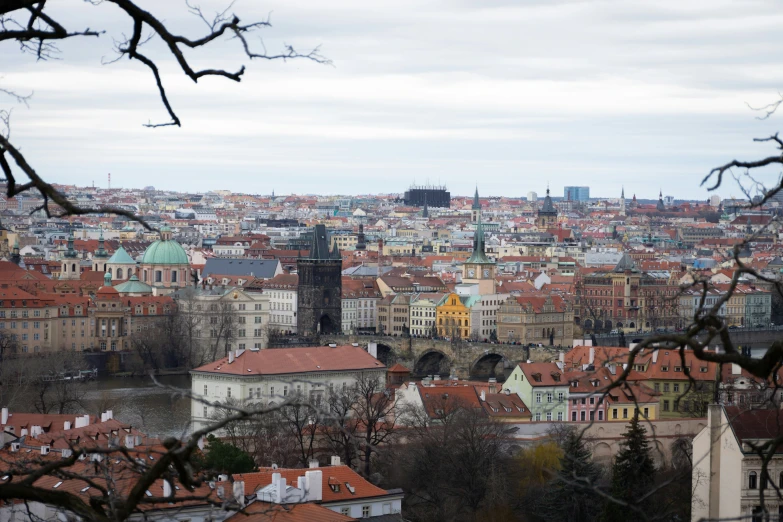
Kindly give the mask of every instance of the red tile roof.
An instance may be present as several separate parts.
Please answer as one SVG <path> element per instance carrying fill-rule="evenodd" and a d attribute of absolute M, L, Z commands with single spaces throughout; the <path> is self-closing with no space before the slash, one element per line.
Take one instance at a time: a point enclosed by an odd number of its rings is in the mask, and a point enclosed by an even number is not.
<path fill-rule="evenodd" d="M 272 483 L 272 473 L 280 473 L 286 479 L 286 484 L 297 484 L 298 477 L 303 477 L 307 471 L 321 470 L 323 475 L 322 502 L 326 503 L 331 502 L 385 496 L 388 492 L 372 484 L 363 478 L 350 468 L 344 465 L 304 469 L 280 469 L 264 468 L 257 472 L 233 475 L 234 481 L 244 481 L 246 495 L 250 495 L 262 488 Z M 328 484 L 341 484 L 339 491 L 334 491 Z M 345 485 L 346 483 L 351 485 L 354 489 L 353 494 Z"/>
<path fill-rule="evenodd" d="M 269 349 L 256 351 L 250 350 L 245 351 L 230 364 L 225 357 L 192 370 L 196 372 L 203 372 L 236 375 L 270 375 L 353 370 L 370 369 L 385 369 L 384 365 L 359 346 L 349 346 Z"/>

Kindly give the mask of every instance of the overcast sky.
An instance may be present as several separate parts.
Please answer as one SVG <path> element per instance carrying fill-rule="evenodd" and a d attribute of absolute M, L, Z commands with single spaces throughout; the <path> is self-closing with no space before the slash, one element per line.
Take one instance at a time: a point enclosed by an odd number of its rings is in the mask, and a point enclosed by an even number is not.
<path fill-rule="evenodd" d="M 81 0 L 56 2 L 71 29 L 105 27 L 107 35 L 62 45 L 61 61 L 38 62 L 17 52 L 13 42 L 0 44 L 0 85 L 34 94 L 29 108 L 15 107 L 12 137 L 40 173 L 56 182 L 106 186 L 109 171 L 114 185 L 200 191 L 223 189 L 253 193 L 359 194 L 401 192 L 412 183 L 445 183 L 454 195 L 471 193 L 477 183 L 482 195 L 526 195 L 529 191 L 544 192 L 548 181 L 554 195 L 562 195 L 563 185 L 590 185 L 592 196 L 618 196 L 624 184 L 627 197 L 654 198 L 660 190 L 679 198 L 707 198 L 698 183 L 710 168 L 735 157 L 752 159 L 775 153 L 771 146 L 752 143 L 752 137 L 768 135 L 780 128 L 782 115 L 760 122 L 746 104 L 761 105 L 774 101 L 783 87 L 783 3 L 777 0 L 573 1 L 542 0 L 362 1 L 336 0 L 237 0 L 232 10 L 246 22 L 272 14 L 273 27 L 261 33 L 270 53 L 289 43 L 304 51 L 318 44 L 333 67 L 301 60 L 285 62 L 247 61 L 235 40 L 189 54 L 194 66 L 235 68 L 246 63 L 248 70 L 241 84 L 211 77 L 194 86 L 154 41 L 147 52 L 159 62 L 173 105 L 183 122 L 183 128 L 145 129 L 141 123 L 167 121 L 150 73 L 139 63 L 124 61 L 103 67 L 101 57 L 111 57 L 112 39 L 131 29 L 111 4 L 94 7 Z M 195 36 L 204 31 L 181 1 L 140 2 L 174 28 Z M 201 6 L 211 12 L 226 3 L 203 0 Z M 721 196 L 740 195 L 735 188 L 726 187 Z"/>

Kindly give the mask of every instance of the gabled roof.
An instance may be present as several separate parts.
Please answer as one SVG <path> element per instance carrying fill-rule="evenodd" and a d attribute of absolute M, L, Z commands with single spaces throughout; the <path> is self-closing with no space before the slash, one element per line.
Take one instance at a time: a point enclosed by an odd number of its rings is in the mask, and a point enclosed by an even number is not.
<path fill-rule="evenodd" d="M 623 273 L 627 271 L 634 273 L 640 273 L 633 260 L 626 251 L 624 252 L 622 257 L 615 267 L 614 266 L 613 272 L 618 273 Z"/>
<path fill-rule="evenodd" d="M 315 347 L 268 349 L 258 351 L 244 350 L 231 364 L 225 357 L 192 370 L 194 372 L 202 372 L 240 376 L 276 375 L 315 372 L 385 369 L 384 365 L 359 346 Z"/>
<path fill-rule="evenodd" d="M 121 245 L 119 247 L 109 259 L 108 258 L 107 264 L 119 264 L 136 265 L 135 261 L 127 252 Z"/>
<path fill-rule="evenodd" d="M 280 262 L 276 259 L 213 258 L 209 258 L 206 262 L 205 266 L 202 272 L 202 278 L 206 278 L 214 274 L 229 276 L 251 276 L 263 279 L 270 279 L 274 277 Z"/>
<path fill-rule="evenodd" d="M 323 478 L 322 501 L 324 503 L 387 496 L 389 492 L 374 485 L 363 478 L 350 468 L 344 465 L 326 467 L 297 469 L 277 469 L 265 468 L 257 472 L 232 475 L 235 481 L 244 481 L 246 495 L 251 495 L 259 489 L 272 483 L 272 473 L 280 473 L 282 477 L 286 479 L 287 484 L 297 484 L 297 478 L 305 475 L 306 471 L 321 470 Z M 340 484 L 338 491 L 334 491 L 330 484 Z M 349 484 L 354 490 L 353 494 L 345 484 Z"/>

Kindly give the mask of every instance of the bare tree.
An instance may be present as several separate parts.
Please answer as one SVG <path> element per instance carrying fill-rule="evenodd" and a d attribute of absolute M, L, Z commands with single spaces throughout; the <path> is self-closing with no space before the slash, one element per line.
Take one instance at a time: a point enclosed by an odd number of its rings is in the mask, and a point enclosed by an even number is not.
<path fill-rule="evenodd" d="M 49 354 L 27 357 L 24 362 L 25 366 L 30 367 L 29 374 L 31 385 L 28 392 L 34 410 L 41 413 L 54 413 L 61 414 L 78 412 L 83 408 L 85 396 L 87 391 L 84 380 L 77 378 L 78 372 L 86 368 L 86 361 L 77 354 L 62 351 Z"/>
<path fill-rule="evenodd" d="M 392 394 L 381 379 L 374 376 L 361 375 L 354 386 L 355 401 L 352 407 L 352 417 L 359 425 L 356 429 L 357 437 L 360 441 L 360 458 L 363 463 L 363 472 L 366 477 L 370 477 L 373 457 L 380 445 L 390 442 L 395 434 L 397 418 L 397 407 Z"/>
<path fill-rule="evenodd" d="M 251 38 L 263 29 L 271 27 L 269 18 L 245 23 L 237 14 L 230 13 L 231 6 L 209 18 L 197 5 L 185 3 L 186 9 L 207 26 L 203 34 L 192 37 L 171 30 L 167 23 L 152 12 L 144 9 L 135 0 L 105 0 L 100 2 L 91 2 L 97 10 L 105 5 L 114 6 L 131 26 L 130 34 L 114 39 L 113 50 L 116 56 L 104 63 L 109 64 L 124 58 L 141 62 L 150 72 L 169 121 L 157 123 L 147 122 L 146 127 L 181 126 L 181 122 L 166 91 L 158 61 L 167 58 L 173 58 L 179 70 L 194 82 L 207 77 L 217 77 L 240 82 L 245 72 L 245 65 L 233 70 L 211 67 L 203 68 L 193 67 L 188 52 L 210 47 L 212 43 L 225 38 L 236 40 L 238 48 L 245 58 L 252 60 L 283 60 L 303 58 L 320 63 L 329 63 L 316 49 L 301 54 L 292 46 L 286 46 L 280 53 L 268 53 L 266 49 L 256 50 Z M 100 38 L 107 30 L 87 27 L 87 22 L 69 27 L 45 0 L 2 0 L 0 4 L 0 44 L 16 42 L 21 52 L 33 55 L 39 63 L 45 64 L 49 59 L 60 56 L 59 42 L 76 38 Z M 139 222 L 148 228 L 152 227 L 129 210 L 109 206 L 84 207 L 73 203 L 36 171 L 33 164 L 11 140 L 11 111 L 3 108 L 0 112 L 0 170 L 8 181 L 6 196 L 10 198 L 31 191 L 38 192 L 43 198 L 43 204 L 32 211 L 42 210 L 48 216 L 80 215 L 99 213 L 113 213 Z M 29 103 L 29 95 L 0 90 L 17 103 Z M 145 45 L 154 38 L 161 41 L 165 50 L 160 56 Z"/>

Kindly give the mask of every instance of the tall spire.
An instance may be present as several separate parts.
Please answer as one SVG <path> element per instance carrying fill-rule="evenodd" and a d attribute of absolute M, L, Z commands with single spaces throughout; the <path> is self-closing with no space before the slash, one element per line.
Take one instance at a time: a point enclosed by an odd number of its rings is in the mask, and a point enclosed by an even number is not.
<path fill-rule="evenodd" d="M 622 186 L 621 193 L 621 197 L 624 201 L 625 198 L 624 193 L 624 186 Z"/>
<path fill-rule="evenodd" d="M 105 249 L 105 243 L 104 239 L 103 228 L 100 229 L 99 243 L 99 247 L 96 253 L 96 257 L 101 257 L 99 258 L 108 257 L 108 254 Z"/>
<path fill-rule="evenodd" d="M 66 251 L 65 256 L 69 258 L 75 258 L 77 254 L 74 248 L 74 240 L 73 229 L 72 224 L 69 228 L 69 234 L 67 244 L 68 246 Z"/>
<path fill-rule="evenodd" d="M 479 210 L 482 208 L 481 207 L 478 190 L 477 185 L 476 187 L 473 202 L 472 209 L 475 210 Z"/>
<path fill-rule="evenodd" d="M 480 215 L 477 222 L 473 240 L 473 251 L 467 263 L 492 263 L 486 256 L 485 251 L 485 237 Z"/>

